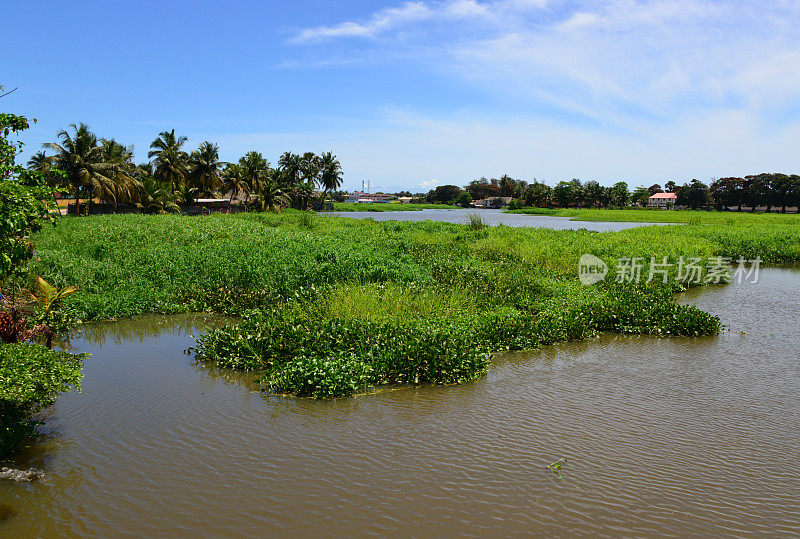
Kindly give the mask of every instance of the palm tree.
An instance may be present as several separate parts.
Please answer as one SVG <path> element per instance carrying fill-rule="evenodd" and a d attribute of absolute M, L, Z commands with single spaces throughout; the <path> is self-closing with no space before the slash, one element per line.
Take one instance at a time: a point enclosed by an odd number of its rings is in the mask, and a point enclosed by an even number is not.
<path fill-rule="evenodd" d="M 133 146 L 126 146 L 119 143 L 114 139 L 101 139 L 101 148 L 106 162 L 113 165 L 112 176 L 113 182 L 98 193 L 101 199 L 111 201 L 116 208 L 119 203 L 130 203 L 136 201 L 141 187 L 133 174 L 134 167 L 133 162 Z"/>
<path fill-rule="evenodd" d="M 218 145 L 205 141 L 199 145 L 198 150 L 194 151 L 189 157 L 188 163 L 189 167 L 188 179 L 192 187 L 196 188 L 201 195 L 212 195 L 213 192 L 219 189 L 221 181 L 220 170 L 223 165 L 219 159 Z"/>
<path fill-rule="evenodd" d="M 115 165 L 106 161 L 104 150 L 98 145 L 97 137 L 86 124 L 82 123 L 78 125 L 70 124 L 75 133 L 71 134 L 65 130 L 61 130 L 56 134 L 61 143 L 45 143 L 43 147 L 57 152 L 53 157 L 53 161 L 56 167 L 64 171 L 66 184 L 73 189 L 76 200 L 76 208 L 80 209 L 80 197 L 82 189 L 87 189 L 90 200 L 93 191 L 103 192 L 112 188 Z"/>
<path fill-rule="evenodd" d="M 256 193 L 262 190 L 271 171 L 269 163 L 260 152 L 255 151 L 251 151 L 239 160 L 243 180 L 247 186 L 247 193 Z"/>
<path fill-rule="evenodd" d="M 298 154 L 294 154 L 290 152 L 284 152 L 279 159 L 278 163 L 281 173 L 282 187 L 286 189 L 292 189 L 300 182 L 301 166 L 301 162 L 302 158 Z"/>
<path fill-rule="evenodd" d="M 188 159 L 187 153 L 180 148 L 189 140 L 184 136 L 176 136 L 174 130 L 161 132 L 157 138 L 150 145 L 151 151 L 148 152 L 148 158 L 153 159 L 155 176 L 157 180 L 169 182 L 173 192 L 185 183 L 188 173 L 187 163 Z"/>
<path fill-rule="evenodd" d="M 233 163 L 229 163 L 225 168 L 222 174 L 222 192 L 230 192 L 229 209 L 232 203 L 232 199 L 240 194 L 247 193 L 247 184 L 244 178 L 242 167 L 240 165 Z"/>
<path fill-rule="evenodd" d="M 47 156 L 44 151 L 39 151 L 31 156 L 31 157 L 27 163 L 27 169 L 47 174 L 52 170 L 53 164 L 53 160 L 52 156 Z"/>
<path fill-rule="evenodd" d="M 32 155 L 27 164 L 28 171 L 29 170 L 41 173 L 46 185 L 51 189 L 51 196 L 56 207 L 58 210 L 58 204 L 54 193 L 61 188 L 63 184 L 63 179 L 60 174 L 54 173 L 53 168 L 53 156 L 47 156 L 45 152 L 39 151 Z M 58 215 L 61 215 L 59 209 Z"/>
<path fill-rule="evenodd" d="M 279 185 L 277 175 L 272 171 L 265 179 L 261 187 L 258 197 L 255 202 L 255 207 L 261 211 L 266 211 L 273 212 L 277 209 L 290 202 L 289 198 Z"/>
<path fill-rule="evenodd" d="M 323 199 L 324 204 L 325 194 L 338 189 L 342 183 L 342 169 L 339 160 L 330 152 L 326 152 L 321 155 L 319 162 L 321 171 L 320 176 L 320 182 L 324 190 Z"/>
<path fill-rule="evenodd" d="M 312 152 L 307 152 L 303 154 L 301 161 L 301 175 L 306 184 L 312 187 L 312 189 L 316 187 L 319 180 L 320 168 L 320 158 Z"/>
<path fill-rule="evenodd" d="M 149 163 L 138 165 L 134 171 L 137 181 L 140 186 L 139 201 L 142 208 L 149 213 L 176 213 L 180 211 L 179 207 L 174 203 L 174 196 L 171 190 L 171 185 L 167 182 L 161 182 L 155 179 L 153 175 L 153 166 Z"/>

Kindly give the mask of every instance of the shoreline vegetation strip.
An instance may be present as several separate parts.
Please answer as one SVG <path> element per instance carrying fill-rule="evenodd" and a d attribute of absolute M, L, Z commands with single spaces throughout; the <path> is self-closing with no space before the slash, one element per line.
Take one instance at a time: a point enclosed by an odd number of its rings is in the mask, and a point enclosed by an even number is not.
<path fill-rule="evenodd" d="M 75 283 L 80 289 L 64 305 L 71 315 L 86 322 L 149 313 L 216 312 L 243 317 L 237 326 L 208 331 L 198 339 L 198 357 L 226 367 L 260 372 L 263 384 L 278 392 L 313 397 L 345 396 L 386 384 L 461 383 L 484 376 L 492 352 L 536 347 L 561 341 L 583 339 L 602 331 L 638 334 L 695 336 L 716 334 L 721 328 L 719 319 L 694 307 L 676 305 L 673 295 L 682 287 L 674 281 L 644 285 L 605 283 L 584 287 L 577 279 L 577 261 L 584 252 L 612 263 L 617 257 L 666 257 L 674 263 L 679 257 L 758 257 L 770 265 L 800 262 L 800 221 L 792 216 L 765 220 L 754 228 L 751 215 L 719 214 L 725 218 L 712 226 L 690 221 L 680 227 L 643 227 L 617 232 L 497 227 L 430 222 L 378 222 L 286 212 L 282 214 L 258 213 L 196 217 L 173 215 L 114 215 L 67 219 L 34 235 L 34 271 L 58 286 Z"/>

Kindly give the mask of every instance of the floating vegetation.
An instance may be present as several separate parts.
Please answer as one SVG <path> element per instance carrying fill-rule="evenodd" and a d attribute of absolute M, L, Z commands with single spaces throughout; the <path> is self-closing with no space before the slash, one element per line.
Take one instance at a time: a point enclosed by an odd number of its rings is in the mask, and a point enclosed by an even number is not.
<path fill-rule="evenodd" d="M 547 468 L 552 472 L 560 479 L 563 477 L 562 473 L 562 469 L 563 465 L 567 462 L 567 457 L 563 457 L 548 465 L 547 464 Z"/>

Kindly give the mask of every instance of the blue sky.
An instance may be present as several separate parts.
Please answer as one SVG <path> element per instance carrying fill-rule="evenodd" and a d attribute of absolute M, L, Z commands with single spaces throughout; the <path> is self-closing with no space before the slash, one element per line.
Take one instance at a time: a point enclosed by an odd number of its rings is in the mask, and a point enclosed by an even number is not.
<path fill-rule="evenodd" d="M 2 99 L 3 110 L 38 118 L 38 123 L 25 135 L 26 157 L 71 122 L 87 122 L 98 135 L 134 145 L 138 161 L 144 161 L 150 141 L 162 130 L 174 128 L 188 137 L 191 148 L 206 139 L 219 143 L 222 159 L 233 160 L 256 148 L 274 162 L 282 151 L 334 151 L 343 163 L 346 189 L 360 188 L 362 178 L 385 190 L 425 191 L 438 184 L 464 184 L 470 179 L 507 173 L 515 177 L 555 182 L 576 177 L 608 184 L 622 179 L 636 185 L 772 171 L 800 172 L 800 3 L 793 1 L 610 0 L 605 2 L 547 0 L 348 2 L 318 0 L 295 2 L 5 2 L 0 12 L 6 24 L 0 40 L 5 51 L 0 83 L 18 91 Z"/>

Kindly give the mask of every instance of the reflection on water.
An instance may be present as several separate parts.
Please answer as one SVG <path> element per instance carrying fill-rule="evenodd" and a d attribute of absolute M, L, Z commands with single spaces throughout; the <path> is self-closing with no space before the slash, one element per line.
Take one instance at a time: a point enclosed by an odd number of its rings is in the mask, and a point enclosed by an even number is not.
<path fill-rule="evenodd" d="M 142 343 L 167 333 L 176 333 L 182 335 L 189 335 L 198 329 L 221 326 L 227 323 L 234 323 L 233 319 L 205 313 L 194 313 L 183 315 L 170 315 L 156 314 L 142 315 L 131 318 L 123 318 L 113 322 L 94 323 L 81 326 L 76 337 L 88 344 L 124 343 Z"/>
<path fill-rule="evenodd" d="M 718 313 L 732 329 L 715 338 L 669 339 L 612 336 L 497 357 L 486 379 L 460 386 L 415 388 L 324 402 L 260 394 L 250 375 L 216 371 L 183 354 L 198 326 L 184 321 L 145 335 L 113 324 L 96 326 L 96 333 L 74 341 L 76 349 L 94 354 L 87 364 L 83 393 L 63 396 L 49 415 L 54 436 L 19 455 L 11 465 L 43 467 L 48 475 L 40 482 L 22 485 L 0 484 L 0 499 L 10 517 L 0 524 L 0 535 L 183 535 L 338 535 L 366 533 L 424 535 L 520 533 L 653 535 L 658 534 L 723 534 L 795 535 L 800 533 L 800 449 L 798 445 L 800 373 L 796 329 L 800 320 L 800 272 L 767 270 L 758 284 L 694 290 L 681 298 Z M 560 478 L 546 466 L 565 457 Z"/>
<path fill-rule="evenodd" d="M 488 226 L 496 226 L 500 225 L 514 227 L 546 228 L 560 230 L 575 230 L 582 229 L 601 232 L 626 230 L 626 229 L 657 224 L 662 226 L 666 223 L 572 221 L 570 217 L 518 214 L 507 213 L 503 210 L 497 209 L 425 209 L 420 211 L 354 212 L 323 212 L 319 216 L 337 216 L 358 219 L 373 219 L 377 221 L 393 220 L 398 221 L 438 221 L 459 224 L 469 224 L 469 214 L 478 215 Z"/>

